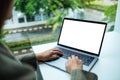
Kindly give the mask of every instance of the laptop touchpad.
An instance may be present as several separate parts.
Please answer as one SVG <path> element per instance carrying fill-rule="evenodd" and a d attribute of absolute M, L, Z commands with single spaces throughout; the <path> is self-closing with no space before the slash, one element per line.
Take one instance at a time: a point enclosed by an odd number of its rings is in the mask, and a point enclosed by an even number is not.
<path fill-rule="evenodd" d="M 66 71 L 65 64 L 67 60 L 63 58 L 58 58 L 60 59 L 54 60 L 56 61 L 46 62 L 47 64 L 52 66 L 56 68 L 62 69 L 62 70 Z"/>

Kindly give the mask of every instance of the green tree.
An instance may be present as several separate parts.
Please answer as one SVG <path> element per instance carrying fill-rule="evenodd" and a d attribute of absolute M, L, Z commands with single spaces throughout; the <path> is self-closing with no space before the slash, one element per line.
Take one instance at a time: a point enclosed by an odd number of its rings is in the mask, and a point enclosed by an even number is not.
<path fill-rule="evenodd" d="M 7 36 L 8 32 L 9 31 L 3 30 L 2 31 L 0 35 L 0 42 L 5 43 L 6 43 L 6 40 L 4 38 L 6 34 Z"/>
<path fill-rule="evenodd" d="M 94 0 L 84 0 L 89 7 L 91 4 L 91 2 L 96 1 Z"/>
<path fill-rule="evenodd" d="M 78 7 L 84 7 L 85 0 L 16 0 L 15 5 L 16 10 L 23 12 L 26 16 L 31 18 L 31 16 L 33 16 L 35 14 L 39 14 L 39 10 L 42 9 L 44 9 L 44 12 L 50 17 L 47 22 L 47 25 L 52 24 L 54 25 L 54 30 L 57 26 L 61 25 L 62 20 L 67 13 L 67 10 L 70 8 L 74 9 L 73 10 Z M 62 13 L 61 11 L 62 9 Z M 51 15 L 52 13 L 52 17 Z"/>
<path fill-rule="evenodd" d="M 114 4 L 114 5 L 107 7 L 104 13 L 106 16 L 105 20 L 109 22 L 114 22 L 115 20 L 116 12 L 117 8 L 117 4 Z"/>
<path fill-rule="evenodd" d="M 23 12 L 27 17 L 27 18 L 32 19 L 33 14 L 38 13 L 39 13 L 39 9 L 41 5 L 40 4 L 40 0 L 34 0 L 36 1 L 32 0 L 16 0 L 15 2 L 15 6 L 16 10 Z"/>
<path fill-rule="evenodd" d="M 116 15 L 117 5 L 118 4 L 114 4 L 114 5 L 107 7 L 104 13 L 106 17 L 102 20 L 109 22 L 107 23 L 115 22 Z M 114 25 L 112 25 L 110 29 L 109 30 L 109 31 L 113 31 L 114 29 Z"/>
<path fill-rule="evenodd" d="M 67 12 L 69 8 L 72 8 L 73 10 L 80 6 L 80 4 L 79 6 L 80 0 L 60 0 L 62 1 L 58 0 L 53 0 L 55 1 L 49 0 L 49 2 L 47 3 L 49 3 L 48 7 L 50 8 L 46 9 L 46 11 L 50 11 L 47 13 L 49 14 L 49 12 L 53 15 L 52 16 L 52 17 L 49 18 L 47 22 L 47 25 L 53 24 L 53 31 L 55 31 L 58 26 L 61 26 L 63 18 L 67 15 L 68 12 Z"/>

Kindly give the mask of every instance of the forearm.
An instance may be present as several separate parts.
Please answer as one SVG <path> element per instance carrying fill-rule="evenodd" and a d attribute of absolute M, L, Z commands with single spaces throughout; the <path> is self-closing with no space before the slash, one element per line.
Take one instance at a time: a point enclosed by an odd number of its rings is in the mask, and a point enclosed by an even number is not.
<path fill-rule="evenodd" d="M 27 54 L 23 54 L 15 56 L 18 58 L 16 59 L 19 59 L 22 63 L 26 63 L 30 65 L 36 69 L 37 63 L 36 58 L 34 53 L 29 53 Z"/>
<path fill-rule="evenodd" d="M 98 76 L 94 73 L 82 70 L 78 69 L 76 69 L 72 71 L 71 74 L 71 80 L 98 80 Z"/>
<path fill-rule="evenodd" d="M 82 70 L 78 69 L 76 69 L 72 71 L 71 74 L 71 80 L 87 80 L 87 79 Z"/>

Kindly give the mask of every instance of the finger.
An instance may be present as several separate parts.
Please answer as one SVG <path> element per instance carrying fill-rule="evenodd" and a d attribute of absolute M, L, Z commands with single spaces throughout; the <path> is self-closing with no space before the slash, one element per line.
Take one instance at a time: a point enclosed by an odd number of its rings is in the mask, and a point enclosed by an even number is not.
<path fill-rule="evenodd" d="M 60 56 L 64 55 L 63 54 L 62 52 L 58 51 L 54 51 L 51 53 L 56 54 Z"/>
<path fill-rule="evenodd" d="M 75 59 L 75 55 L 72 55 L 71 58 L 74 59 Z"/>
<path fill-rule="evenodd" d="M 62 53 L 63 53 L 63 52 L 57 49 L 53 49 L 53 51 L 58 51 Z"/>
<path fill-rule="evenodd" d="M 58 55 L 54 55 L 50 57 L 50 60 L 55 60 L 59 58 L 59 56 Z"/>
<path fill-rule="evenodd" d="M 79 61 L 82 63 L 82 62 L 81 58 Z"/>
<path fill-rule="evenodd" d="M 68 60 L 71 60 L 71 57 L 68 57 Z"/>
<path fill-rule="evenodd" d="M 68 59 L 65 64 L 66 68 L 68 64 Z"/>
<path fill-rule="evenodd" d="M 70 63 L 70 60 L 68 59 L 65 64 L 66 68 Z"/>
<path fill-rule="evenodd" d="M 54 50 L 52 48 L 49 52 L 50 57 L 51 56 L 55 54 Z"/>
<path fill-rule="evenodd" d="M 78 65 L 79 64 L 82 64 L 82 60 L 77 60 Z"/>
<path fill-rule="evenodd" d="M 53 50 L 53 52 L 57 52 L 62 53 L 64 52 L 57 50 Z"/>
<path fill-rule="evenodd" d="M 53 50 L 57 50 L 59 49 L 53 48 L 51 49 Z"/>
<path fill-rule="evenodd" d="M 58 51 L 62 53 L 63 53 L 63 52 L 55 48 L 51 49 L 53 51 Z"/>
<path fill-rule="evenodd" d="M 68 61 L 65 63 L 66 71 L 68 71 L 68 63 L 69 65 Z"/>
<path fill-rule="evenodd" d="M 76 59 L 79 59 L 78 56 L 75 56 Z"/>

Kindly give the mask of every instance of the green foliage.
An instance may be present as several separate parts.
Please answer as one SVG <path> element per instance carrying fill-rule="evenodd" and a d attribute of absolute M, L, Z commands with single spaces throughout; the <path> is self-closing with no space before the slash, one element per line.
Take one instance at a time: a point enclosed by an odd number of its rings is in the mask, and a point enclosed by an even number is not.
<path fill-rule="evenodd" d="M 114 22 L 115 20 L 117 7 L 117 4 L 114 4 L 114 5 L 107 7 L 104 13 L 106 17 L 103 19 L 109 22 Z"/>
<path fill-rule="evenodd" d="M 30 40 L 32 45 L 45 44 L 45 43 L 54 42 L 58 39 L 58 34 L 48 34 L 48 35 L 35 38 L 31 38 Z"/>
<path fill-rule="evenodd" d="M 95 4 L 91 4 L 93 5 L 88 5 L 85 7 L 97 10 L 105 12 L 103 11 L 107 10 L 105 9 L 109 7 L 107 6 Z"/>
<path fill-rule="evenodd" d="M 40 13 L 39 12 L 40 9 L 44 9 L 44 11 L 50 18 L 49 20 L 48 18 L 47 25 L 49 25 L 54 24 L 53 29 L 54 30 L 58 27 L 56 26 L 60 26 L 62 22 L 62 20 L 65 16 L 66 14 L 66 10 L 68 10 L 70 8 L 74 10 L 75 8 L 79 7 L 81 7 L 79 8 L 84 7 L 85 0 L 34 0 L 36 1 L 32 0 L 16 0 L 15 4 L 16 10 L 23 12 L 26 16 L 32 16 L 34 14 Z M 52 15 L 52 16 L 49 15 L 53 14 Z M 62 12 L 61 10 L 62 8 Z"/>
<path fill-rule="evenodd" d="M 52 17 L 49 18 L 47 22 L 47 25 L 51 25 L 52 23 L 53 27 L 53 31 L 55 31 L 57 28 L 58 27 L 62 25 L 62 21 L 63 19 L 67 14 L 67 10 L 70 8 L 74 10 L 75 9 L 79 7 L 84 7 L 81 5 L 85 5 L 80 3 L 82 2 L 80 1 L 84 1 L 82 0 L 57 0 L 51 1 L 53 0 L 47 0 L 49 1 L 48 4 L 49 5 L 44 5 L 48 7 L 49 8 L 45 9 L 45 13 L 46 11 L 48 15 L 49 13 L 52 14 Z"/>
<path fill-rule="evenodd" d="M 53 30 L 54 32 L 57 28 L 58 27 L 62 25 L 62 21 L 64 17 L 67 13 L 67 11 L 63 10 L 65 11 L 60 10 L 62 11 L 58 10 L 55 10 L 53 14 L 53 17 L 49 18 L 47 21 L 46 25 L 50 25 L 51 23 L 53 26 Z"/>
<path fill-rule="evenodd" d="M 50 35 L 42 36 L 29 39 L 31 40 L 28 39 L 15 42 L 6 43 L 6 44 L 10 49 L 12 51 L 23 50 L 21 49 L 31 48 L 31 44 L 34 45 L 43 44 L 51 42 L 55 42 L 58 38 L 58 35 L 56 34 L 48 34 Z"/>
<path fill-rule="evenodd" d="M 107 21 L 108 23 L 115 22 L 116 15 L 117 5 L 118 4 L 115 4 L 106 8 L 104 13 L 106 17 L 102 20 L 104 21 Z M 111 26 L 110 27 L 108 31 L 113 31 L 114 29 L 114 24 Z"/>
<path fill-rule="evenodd" d="M 8 32 L 9 31 L 3 30 L 2 31 L 0 35 L 0 42 L 5 43 L 6 43 L 6 40 L 4 38 L 6 34 L 7 36 Z"/>
<path fill-rule="evenodd" d="M 47 14 L 49 18 L 46 25 L 51 25 L 52 23 L 53 27 L 53 31 L 59 26 L 61 26 L 62 20 L 66 15 L 67 13 L 67 11 L 70 7 L 73 10 L 79 7 L 80 8 L 87 8 L 85 7 L 95 9 L 102 11 L 105 11 L 105 16 L 107 16 L 103 19 L 104 21 L 113 22 L 115 21 L 116 12 L 117 4 L 113 5 L 109 7 L 108 6 L 104 6 L 101 4 L 96 3 L 100 1 L 94 0 L 16 0 L 15 4 L 16 10 L 23 12 L 26 16 L 31 16 L 35 14 L 39 14 L 40 9 L 43 9 L 45 14 Z"/>
<path fill-rule="evenodd" d="M 24 14 L 32 16 L 34 13 L 38 13 L 39 12 L 40 4 L 40 0 L 34 0 L 36 1 L 32 0 L 16 0 L 15 2 L 15 6 L 16 10 L 23 12 Z"/>
<path fill-rule="evenodd" d="M 11 49 L 9 50 L 15 51 L 27 48 L 30 48 L 31 46 L 30 42 L 27 38 L 27 40 L 25 40 L 14 42 L 6 43 L 6 45 Z"/>
<path fill-rule="evenodd" d="M 0 35 L 0 38 L 4 38 L 6 34 L 7 36 L 8 32 L 9 31 L 4 30 L 3 29 Z"/>
<path fill-rule="evenodd" d="M 90 3 L 96 0 L 83 0 L 87 3 L 86 4 L 90 6 L 92 4 Z"/>
<path fill-rule="evenodd" d="M 107 30 L 109 31 L 113 31 L 114 29 L 114 25 L 113 25 Z"/>

